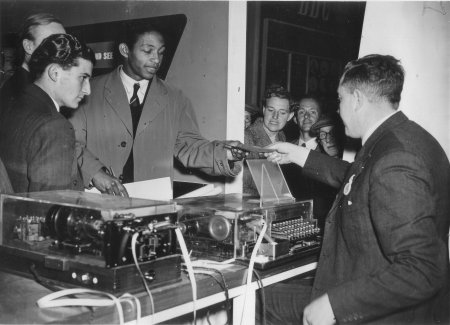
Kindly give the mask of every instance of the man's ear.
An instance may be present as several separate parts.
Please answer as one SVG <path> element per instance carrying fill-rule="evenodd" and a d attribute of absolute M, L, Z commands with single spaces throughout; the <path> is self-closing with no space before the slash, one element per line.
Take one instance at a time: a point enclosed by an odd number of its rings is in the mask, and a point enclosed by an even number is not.
<path fill-rule="evenodd" d="M 46 68 L 47 70 L 47 74 L 50 79 L 51 80 L 55 82 L 57 81 L 59 74 L 59 66 L 56 64 L 51 64 Z"/>
<path fill-rule="evenodd" d="M 122 43 L 120 43 L 119 46 L 119 51 L 121 55 L 125 58 L 128 58 L 129 49 L 127 45 L 128 44 Z"/>
<path fill-rule="evenodd" d="M 367 99 L 365 95 L 362 91 L 357 88 L 356 88 L 353 93 L 352 95 L 354 96 L 354 110 L 356 111 L 360 109 L 363 105 L 365 100 Z"/>
<path fill-rule="evenodd" d="M 22 45 L 24 49 L 25 53 L 31 56 L 31 55 L 33 51 L 33 43 L 32 41 L 28 39 L 24 39 L 22 42 Z"/>

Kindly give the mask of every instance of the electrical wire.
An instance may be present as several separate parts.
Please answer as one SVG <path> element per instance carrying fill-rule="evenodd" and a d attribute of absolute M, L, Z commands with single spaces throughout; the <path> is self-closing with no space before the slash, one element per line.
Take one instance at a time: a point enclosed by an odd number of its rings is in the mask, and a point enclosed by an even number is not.
<path fill-rule="evenodd" d="M 139 325 L 139 323 L 141 319 L 141 304 L 139 299 L 135 296 L 128 293 L 125 293 L 119 298 L 128 301 L 131 299 L 134 300 L 134 301 L 136 305 L 136 324 Z"/>
<path fill-rule="evenodd" d="M 178 242 L 179 242 L 182 253 L 188 273 L 191 285 L 192 290 L 193 302 L 193 309 L 194 325 L 196 325 L 197 321 L 196 316 L 196 312 L 197 290 L 197 286 L 196 282 L 195 275 L 193 268 L 188 251 L 186 245 L 185 241 L 180 229 L 177 227 L 175 230 Z"/>
<path fill-rule="evenodd" d="M 246 305 L 247 299 L 248 294 L 251 288 L 252 275 L 253 273 L 254 265 L 256 257 L 258 251 L 265 234 L 268 226 L 266 222 L 262 221 L 263 225 L 263 226 L 256 242 L 251 255 L 247 272 L 246 289 L 245 289 L 243 305 L 241 315 L 240 324 L 242 325 L 242 322 Z"/>
<path fill-rule="evenodd" d="M 231 302 L 229 296 L 229 288 L 224 275 L 220 270 L 211 267 L 195 266 L 194 265 L 195 271 L 196 273 L 200 273 L 208 275 L 215 279 L 223 289 L 225 294 L 227 308 L 226 313 L 227 311 L 227 323 L 225 324 L 229 324 L 229 322 L 232 318 L 231 317 Z M 219 280 L 211 273 L 210 272 L 218 273 L 221 277 L 221 281 Z M 198 272 L 198 270 L 201 270 L 206 272 Z"/>
<path fill-rule="evenodd" d="M 32 263 L 29 269 L 34 278 L 36 282 L 48 289 L 55 292 L 61 290 L 62 288 L 52 281 L 44 279 L 39 275 L 35 265 L 36 264 Z"/>
<path fill-rule="evenodd" d="M 137 239 L 139 235 L 139 233 L 137 232 L 133 234 L 131 244 L 132 253 L 133 259 L 139 274 L 149 297 L 151 308 L 150 315 L 151 317 L 150 324 L 153 324 L 153 315 L 155 311 L 155 309 L 153 297 L 151 292 L 148 286 L 147 281 L 140 267 L 139 263 L 137 259 L 136 250 Z"/>
<path fill-rule="evenodd" d="M 119 298 L 117 298 L 113 295 L 105 292 L 81 288 L 77 288 L 73 289 L 67 289 L 55 292 L 47 295 L 41 298 L 36 302 L 39 308 L 61 307 L 68 306 L 83 306 L 98 307 L 115 305 L 118 312 L 119 320 L 119 324 L 122 325 L 124 324 L 124 319 L 123 310 Z M 77 294 L 90 294 L 97 295 L 106 296 L 111 299 L 76 298 L 58 299 L 67 296 L 76 295 Z"/>
<path fill-rule="evenodd" d="M 136 322 L 138 325 L 141 318 L 141 307 L 139 299 L 133 295 L 126 293 L 118 298 L 113 295 L 106 292 L 99 291 L 82 288 L 76 288 L 74 289 L 66 289 L 51 293 L 43 297 L 37 301 L 37 305 L 41 308 L 43 308 L 73 306 L 94 307 L 102 307 L 115 305 L 117 309 L 119 318 L 119 324 L 124 324 L 124 314 L 121 302 L 129 302 L 133 307 L 133 304 L 130 300 L 134 301 L 136 305 Z M 81 294 L 86 294 L 104 296 L 108 297 L 110 299 L 86 298 L 76 298 L 76 296 Z M 59 299 L 63 297 L 71 297 L 73 298 Z"/>
<path fill-rule="evenodd" d="M 260 289 L 259 293 L 261 298 L 261 316 L 262 324 L 265 325 L 266 323 L 266 308 L 265 295 L 264 286 L 261 278 L 258 272 L 254 269 L 253 270 L 253 274 L 256 278 L 256 280 Z M 235 263 L 240 265 L 247 266 L 247 262 L 240 260 L 236 260 Z"/>

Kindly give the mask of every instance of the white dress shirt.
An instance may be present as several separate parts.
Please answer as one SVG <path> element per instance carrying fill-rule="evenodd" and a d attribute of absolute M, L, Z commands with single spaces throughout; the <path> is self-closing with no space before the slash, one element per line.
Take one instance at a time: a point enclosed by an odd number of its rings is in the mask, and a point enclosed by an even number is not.
<path fill-rule="evenodd" d="M 123 70 L 122 66 L 120 66 L 119 73 L 128 98 L 128 102 L 130 102 L 132 96 L 134 91 L 134 84 L 139 83 L 140 85 L 140 89 L 139 87 L 138 94 L 139 102 L 142 103 L 144 99 L 145 95 L 149 82 L 150 81 L 145 79 L 138 81 L 137 81 L 127 75 Z"/>
<path fill-rule="evenodd" d="M 303 141 L 302 139 L 299 139 L 299 141 L 298 145 L 301 147 L 304 142 L 306 148 L 313 150 L 315 150 L 316 149 L 318 145 L 317 138 L 315 137 L 307 141 Z"/>

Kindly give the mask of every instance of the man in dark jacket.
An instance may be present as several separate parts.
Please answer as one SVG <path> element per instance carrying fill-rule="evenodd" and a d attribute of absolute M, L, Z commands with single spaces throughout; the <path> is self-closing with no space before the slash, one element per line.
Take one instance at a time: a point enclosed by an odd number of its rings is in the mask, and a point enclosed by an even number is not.
<path fill-rule="evenodd" d="M 30 16 L 26 19 L 19 33 L 19 39 L 18 54 L 20 65 L 16 70 L 13 75 L 8 78 L 0 89 L 0 114 L 8 108 L 12 101 L 20 95 L 28 85 L 32 82 L 30 74 L 29 62 L 32 54 L 45 38 L 52 34 L 65 33 L 65 30 L 60 20 L 48 13 L 38 13 Z"/>
<path fill-rule="evenodd" d="M 61 106 L 73 109 L 77 108 L 81 100 L 90 93 L 90 79 L 95 59 L 93 51 L 81 43 L 71 35 L 63 34 L 53 34 L 44 40 L 34 52 L 30 61 L 31 78 L 35 80 L 13 104 L 12 109 L 7 112 L 0 122 L 0 151 L 15 192 L 25 192 L 64 189 L 83 189 L 83 185 L 77 166 L 75 147 L 75 135 L 71 123 L 59 113 Z"/>
<path fill-rule="evenodd" d="M 374 324 L 419 324 L 448 323 L 448 292 L 449 262 L 448 241 L 450 206 L 450 166 L 447 156 L 436 140 L 420 126 L 410 120 L 398 110 L 404 79 L 404 71 L 398 60 L 391 56 L 369 55 L 347 64 L 339 85 L 340 113 L 348 136 L 362 139 L 362 147 L 352 164 L 307 149 L 284 143 L 274 144 L 272 148 L 278 150 L 268 158 L 277 163 L 293 162 L 303 166 L 305 174 L 341 189 L 327 217 L 324 238 L 312 292 L 312 302 L 304 309 L 303 324 L 367 323 Z"/>

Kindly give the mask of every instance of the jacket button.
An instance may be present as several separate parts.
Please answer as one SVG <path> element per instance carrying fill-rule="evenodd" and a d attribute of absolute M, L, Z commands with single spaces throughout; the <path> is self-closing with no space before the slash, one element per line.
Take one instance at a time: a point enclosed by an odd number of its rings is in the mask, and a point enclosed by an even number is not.
<path fill-rule="evenodd" d="M 122 141 L 120 145 L 122 146 L 120 147 L 126 147 L 126 142 L 124 141 Z"/>
<path fill-rule="evenodd" d="M 78 183 L 78 181 L 77 180 L 73 180 L 73 184 L 75 187 Z"/>
<path fill-rule="evenodd" d="M 121 183 L 123 180 L 123 174 L 119 175 L 119 176 L 118 178 Z"/>

